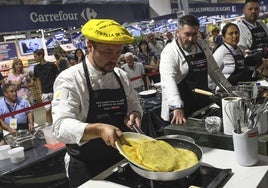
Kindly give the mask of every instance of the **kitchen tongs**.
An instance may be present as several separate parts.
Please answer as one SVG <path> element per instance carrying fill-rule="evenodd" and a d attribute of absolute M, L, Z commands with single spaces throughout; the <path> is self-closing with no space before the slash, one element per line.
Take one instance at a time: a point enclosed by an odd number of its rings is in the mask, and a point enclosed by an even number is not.
<path fill-rule="evenodd" d="M 125 139 L 124 135 L 123 134 L 122 136 L 118 138 L 118 142 L 119 141 L 121 145 L 127 145 L 131 147 L 133 146 Z"/>
<path fill-rule="evenodd" d="M 119 141 L 121 145 L 128 145 L 128 146 L 132 147 L 132 146 L 125 138 L 123 134 L 122 136 L 118 138 Z M 137 132 L 138 134 L 142 134 L 145 135 L 145 133 L 135 124 L 132 125 L 132 126 L 136 133 Z"/>

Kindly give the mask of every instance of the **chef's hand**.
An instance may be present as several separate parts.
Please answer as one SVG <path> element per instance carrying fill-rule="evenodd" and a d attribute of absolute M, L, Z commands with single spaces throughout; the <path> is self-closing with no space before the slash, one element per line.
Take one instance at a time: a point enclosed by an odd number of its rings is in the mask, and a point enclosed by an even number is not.
<path fill-rule="evenodd" d="M 85 142 L 89 141 L 93 139 L 100 138 L 109 146 L 111 146 L 115 147 L 115 142 L 118 138 L 122 136 L 122 133 L 120 129 L 119 128 L 109 124 L 101 123 L 91 123 L 93 124 L 88 124 L 85 129 L 82 137 L 80 141 L 81 142 Z"/>
<path fill-rule="evenodd" d="M 171 121 L 171 124 L 183 125 L 181 124 L 186 123 L 186 118 L 184 116 L 184 111 L 181 109 L 175 109 L 173 112 L 173 117 Z"/>
<path fill-rule="evenodd" d="M 104 126 L 100 129 L 100 136 L 108 146 L 116 147 L 115 146 L 115 142 L 118 138 L 122 136 L 122 133 L 120 129 L 114 126 L 108 124 L 104 124 L 106 125 Z"/>
<path fill-rule="evenodd" d="M 140 129 L 141 127 L 141 116 L 139 112 L 133 111 L 135 112 L 130 113 L 129 117 L 126 117 L 125 119 L 125 123 L 129 129 L 133 130 L 133 124 L 136 124 Z"/>

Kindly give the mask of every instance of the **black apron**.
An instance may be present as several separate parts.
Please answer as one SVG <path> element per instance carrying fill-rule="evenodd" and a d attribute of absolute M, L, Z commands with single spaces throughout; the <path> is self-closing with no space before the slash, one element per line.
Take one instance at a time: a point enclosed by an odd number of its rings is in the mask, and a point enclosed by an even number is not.
<path fill-rule="evenodd" d="M 110 146 L 107 146 L 104 141 L 100 138 L 89 141 L 80 147 L 76 144 L 67 144 L 67 151 L 70 156 L 69 173 L 69 178 L 71 187 L 76 187 L 87 181 L 113 165 L 124 158 L 119 154 L 118 150 Z M 128 131 L 127 126 L 124 125 L 124 118 L 127 112 L 127 102 L 123 86 L 118 76 L 113 72 L 121 87 L 117 89 L 109 89 L 93 90 L 90 82 L 88 70 L 84 60 L 83 66 L 88 87 L 90 97 L 89 102 L 89 108 L 86 123 L 105 123 L 113 125 L 117 127 L 122 131 Z"/>
<path fill-rule="evenodd" d="M 201 52 L 193 55 L 190 55 L 186 56 L 186 55 L 180 46 L 177 41 L 177 44 L 181 52 L 185 58 L 189 68 L 187 76 L 178 84 L 178 88 L 180 92 L 181 97 L 184 102 L 184 111 L 185 117 L 189 117 L 192 113 L 210 104 L 211 100 L 206 96 L 192 92 L 193 88 L 197 88 L 205 90 L 209 90 L 208 87 L 208 79 L 207 60 L 205 54 L 199 44 L 196 45 L 201 49 Z"/>
<path fill-rule="evenodd" d="M 245 82 L 252 81 L 254 80 L 252 76 L 253 72 L 253 69 L 252 71 L 245 68 L 245 59 L 243 54 L 239 47 L 237 47 L 238 49 L 235 54 L 232 50 L 224 43 L 223 45 L 226 47 L 234 59 L 235 64 L 235 68 L 234 70 L 227 79 L 232 85 L 235 85 L 239 83 L 237 82 Z"/>
<path fill-rule="evenodd" d="M 256 26 L 258 27 L 254 28 L 250 28 L 250 27 L 244 20 L 243 23 L 247 26 L 251 33 L 252 37 L 252 45 L 250 49 L 250 50 L 254 50 L 258 48 L 262 48 L 266 46 L 267 46 L 268 42 L 268 36 L 265 31 L 262 27 L 258 22 L 256 22 Z"/>

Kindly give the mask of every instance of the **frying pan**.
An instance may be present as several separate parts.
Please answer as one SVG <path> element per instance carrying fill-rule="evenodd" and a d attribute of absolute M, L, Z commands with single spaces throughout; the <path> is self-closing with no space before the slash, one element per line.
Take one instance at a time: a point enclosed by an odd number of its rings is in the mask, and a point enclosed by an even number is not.
<path fill-rule="evenodd" d="M 202 152 L 201 148 L 192 142 L 188 141 L 185 139 L 176 138 L 170 137 L 166 137 L 166 138 L 162 136 L 162 137 L 156 139 L 158 140 L 162 140 L 167 142 L 173 146 L 177 148 L 187 149 L 192 151 L 197 155 L 198 159 L 198 163 L 191 167 L 183 170 L 170 172 L 157 172 L 145 169 L 144 167 L 138 164 L 133 161 L 129 160 L 130 167 L 138 174 L 148 179 L 160 181 L 171 181 L 186 177 L 194 172 L 199 168 L 202 158 Z M 148 136 L 135 133 L 131 133 L 132 136 L 135 135 L 135 137 L 140 139 L 144 138 L 148 138 L 148 137 Z M 121 154 L 125 152 L 121 151 L 120 150 L 120 144 L 116 143 L 117 147 Z M 130 134 L 125 132 L 124 135 L 127 138 Z M 152 139 L 154 138 L 149 137 L 150 138 Z"/>
<path fill-rule="evenodd" d="M 205 90 L 199 89 L 195 88 L 197 89 L 193 89 L 193 92 L 200 94 L 206 95 L 207 96 L 220 107 L 222 106 L 221 99 L 227 97 L 228 97 L 232 94 L 228 93 L 219 93 L 215 94 L 211 92 Z"/>

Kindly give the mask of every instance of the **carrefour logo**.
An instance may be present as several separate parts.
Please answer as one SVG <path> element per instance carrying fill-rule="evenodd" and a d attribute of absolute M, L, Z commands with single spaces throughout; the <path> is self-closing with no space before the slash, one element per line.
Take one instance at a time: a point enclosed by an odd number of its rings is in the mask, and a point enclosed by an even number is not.
<path fill-rule="evenodd" d="M 43 14 L 39 14 L 36 12 L 31 12 L 30 15 L 30 20 L 35 23 L 39 22 L 43 22 L 66 21 L 74 21 L 79 19 L 78 15 L 80 14 L 76 12 L 71 13 L 69 12 L 64 12 L 63 10 L 59 10 L 57 13 Z M 84 8 L 86 9 L 83 9 L 80 15 L 84 20 L 88 20 L 96 17 L 97 15 L 97 14 L 93 9 L 89 8 Z"/>
<path fill-rule="evenodd" d="M 95 18 L 96 18 L 97 14 L 93 9 L 89 8 L 85 8 L 85 10 L 84 8 L 81 14 L 82 18 L 87 21 L 88 20 Z"/>

